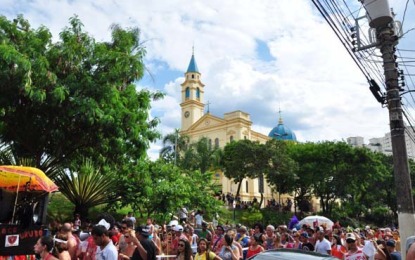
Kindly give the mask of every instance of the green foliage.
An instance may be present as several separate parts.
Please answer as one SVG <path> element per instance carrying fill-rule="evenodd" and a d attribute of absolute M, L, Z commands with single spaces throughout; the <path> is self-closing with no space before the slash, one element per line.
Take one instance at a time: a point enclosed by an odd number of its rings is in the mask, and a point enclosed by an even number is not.
<path fill-rule="evenodd" d="M 158 119 L 149 119 L 150 101 L 163 97 L 161 93 L 145 90 L 137 90 L 134 83 L 143 76 L 144 68 L 143 59 L 146 52 L 140 41 L 140 31 L 136 28 L 124 29 L 117 25 L 111 26 L 112 38 L 110 42 L 98 42 L 83 30 L 83 24 L 76 16 L 71 18 L 69 26 L 63 29 L 58 42 L 52 42 L 52 35 L 46 27 L 35 29 L 21 15 L 12 21 L 0 15 L 0 140 L 11 146 L 15 155 L 19 158 L 32 158 L 35 162 L 35 166 L 43 170 L 49 175 L 49 169 L 59 166 L 68 167 L 76 161 L 80 164 L 83 158 L 94 158 L 94 165 L 105 165 L 113 168 L 144 156 L 150 142 L 155 140 L 160 136 L 156 130 Z M 46 160 L 49 164 L 43 165 Z"/>
<path fill-rule="evenodd" d="M 78 213 L 84 218 L 88 218 L 89 208 L 99 205 L 109 203 L 113 201 L 113 196 L 116 180 L 114 176 L 108 173 L 104 174 L 99 170 L 94 167 L 91 161 L 86 160 L 83 164 L 78 167 L 74 166 L 72 171 L 61 171 L 59 175 L 56 178 L 55 182 L 59 187 L 60 192 L 70 201 L 75 205 L 74 213 Z"/>
<path fill-rule="evenodd" d="M 74 204 L 65 197 L 62 193 L 58 192 L 50 194 L 50 200 L 47 211 L 47 218 L 49 222 L 53 220 L 55 220 L 61 223 L 73 219 L 74 205 Z"/>
<path fill-rule="evenodd" d="M 252 210 L 252 209 L 250 210 L 244 210 L 241 215 L 240 220 L 240 222 L 245 224 L 248 226 L 252 226 L 256 223 L 265 223 L 263 219 L 263 215 L 261 211 L 257 210 Z"/>
<path fill-rule="evenodd" d="M 229 179 L 233 179 L 235 183 L 238 183 L 238 187 L 237 191 L 236 196 L 239 196 L 240 187 L 243 179 L 246 178 L 252 178 L 259 177 L 259 175 L 264 173 L 263 166 L 258 168 L 264 161 L 264 157 L 260 155 L 262 155 L 263 151 L 262 146 L 258 142 L 254 142 L 249 140 L 238 140 L 240 141 L 230 142 L 224 147 L 222 163 L 223 162 L 224 175 Z"/>
<path fill-rule="evenodd" d="M 160 151 L 160 159 L 168 163 L 170 163 L 178 165 L 182 162 L 182 152 L 186 150 L 188 148 L 189 144 L 189 137 L 185 135 L 181 135 L 180 133 L 180 129 L 175 129 L 174 133 L 167 134 L 163 139 L 162 141 L 163 145 L 163 147 Z"/>
<path fill-rule="evenodd" d="M 266 208 L 261 210 L 263 217 L 263 222 L 261 223 L 267 223 L 276 226 L 283 224 L 289 225 L 288 224 L 289 222 L 292 217 L 293 213 L 289 212 L 279 212 L 272 209 L 268 209 Z"/>
<path fill-rule="evenodd" d="M 297 169 L 297 165 L 295 161 L 289 157 L 287 150 L 289 145 L 292 145 L 292 143 L 285 141 L 271 139 L 265 144 L 264 149 L 266 149 L 266 161 L 269 163 L 265 163 L 265 171 L 267 180 L 270 186 L 275 190 L 281 194 L 286 194 L 295 191 L 297 184 L 298 176 L 295 174 Z"/>
<path fill-rule="evenodd" d="M 289 147 L 290 156 L 298 163 L 297 177 L 299 177 L 296 183 L 298 186 L 296 193 L 302 196 L 308 196 L 313 195 L 320 199 L 323 213 L 330 215 L 337 202 L 341 202 L 342 206 L 347 210 L 349 214 L 358 218 L 363 212 L 367 211 L 366 205 L 377 202 L 370 192 L 377 189 L 373 186 L 383 182 L 388 173 L 388 167 L 384 164 L 380 155 L 372 152 L 364 148 L 353 148 L 343 142 L 327 142 L 298 144 Z"/>
<path fill-rule="evenodd" d="M 117 185 L 118 195 L 123 199 L 113 206 L 120 208 L 129 205 L 135 211 L 139 212 L 141 217 L 145 217 L 150 216 L 163 221 L 170 219 L 170 213 L 175 214 L 180 207 L 185 206 L 193 209 L 197 208 L 205 210 L 209 215 L 219 207 L 220 202 L 214 198 L 214 194 L 217 193 L 217 187 L 213 182 L 211 173 L 202 173 L 199 171 L 185 171 L 161 160 L 154 162 L 146 160 L 141 160 L 128 169 L 128 174 L 120 174 Z"/>

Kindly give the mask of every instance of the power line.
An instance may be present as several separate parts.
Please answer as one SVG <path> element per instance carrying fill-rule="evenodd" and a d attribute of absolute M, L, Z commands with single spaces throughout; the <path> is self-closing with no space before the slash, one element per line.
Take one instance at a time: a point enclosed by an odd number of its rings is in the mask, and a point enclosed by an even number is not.
<path fill-rule="evenodd" d="M 403 27 L 405 18 L 408 5 L 409 1 L 410 0 L 407 0 L 404 11 L 402 22 L 402 29 Z"/>

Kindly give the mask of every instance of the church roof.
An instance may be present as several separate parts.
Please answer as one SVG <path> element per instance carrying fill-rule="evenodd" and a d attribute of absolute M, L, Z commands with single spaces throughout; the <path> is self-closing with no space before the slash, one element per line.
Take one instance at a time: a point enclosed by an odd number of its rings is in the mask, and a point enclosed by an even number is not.
<path fill-rule="evenodd" d="M 186 73 L 193 72 L 199 73 L 199 72 L 195 59 L 194 54 L 192 54 L 192 55 L 188 68 Z"/>
<path fill-rule="evenodd" d="M 277 126 L 272 129 L 268 135 L 270 137 L 274 139 L 281 140 L 286 140 L 297 141 L 295 133 L 286 126 L 283 123 L 283 121 L 280 114 L 280 116 L 279 121 Z"/>

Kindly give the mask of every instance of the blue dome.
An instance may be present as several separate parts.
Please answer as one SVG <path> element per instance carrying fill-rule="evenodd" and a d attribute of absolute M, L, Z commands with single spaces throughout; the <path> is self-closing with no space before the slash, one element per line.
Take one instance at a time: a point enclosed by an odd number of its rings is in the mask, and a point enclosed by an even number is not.
<path fill-rule="evenodd" d="M 274 139 L 281 140 L 286 140 L 297 141 L 295 133 L 283 124 L 282 118 L 280 117 L 278 125 L 272 129 L 268 135 L 270 137 Z"/>

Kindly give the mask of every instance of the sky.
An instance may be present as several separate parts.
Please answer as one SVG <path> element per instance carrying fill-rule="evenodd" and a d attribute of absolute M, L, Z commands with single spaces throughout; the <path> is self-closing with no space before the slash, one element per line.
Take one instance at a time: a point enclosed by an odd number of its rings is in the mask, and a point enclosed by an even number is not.
<path fill-rule="evenodd" d="M 197 0 L 190 1 L 182 0 L 103 0 L 99 1 L 85 0 L 0 0 L 0 14 L 12 19 L 22 13 L 34 28 L 44 25 L 49 28 L 56 41 L 61 30 L 68 25 L 69 18 L 75 14 L 79 16 L 87 31 L 99 41 L 110 40 L 110 26 L 115 23 L 125 27 L 140 27 L 141 39 L 147 51 L 145 60 L 146 74 L 137 84 L 138 89 L 162 90 L 166 95 L 162 101 L 152 102 L 151 117 L 158 117 L 161 122 L 158 129 L 163 135 L 173 132 L 175 128 L 180 128 L 181 121 L 180 94 L 182 82 L 192 54 L 193 46 L 196 60 L 205 88 L 205 102 L 210 101 L 210 114 L 222 117 L 224 113 L 241 110 L 250 114 L 254 130 L 267 135 L 278 123 L 280 110 L 285 125 L 294 131 L 299 142 L 340 141 L 352 136 L 362 136 L 367 144 L 370 138 L 383 136 L 389 131 L 388 111 L 377 102 L 369 90 L 367 81 L 335 35 L 310 0 L 211 0 L 207 1 Z M 404 31 L 409 31 L 399 45 L 410 46 L 415 33 L 409 30 L 415 26 L 415 2 L 403 0 L 390 1 L 398 21 L 403 19 L 404 7 L 408 4 L 404 24 Z M 152 143 L 148 153 L 151 159 L 157 158 L 162 142 Z M 364 14 L 358 1 L 346 0 L 352 12 Z"/>

